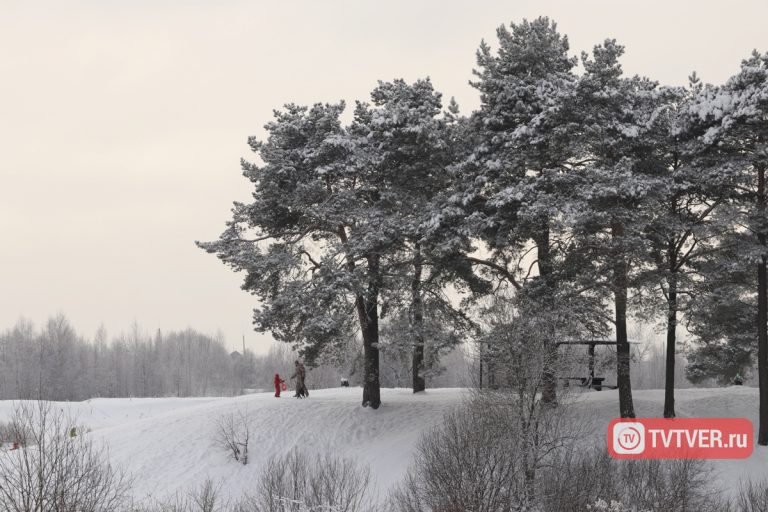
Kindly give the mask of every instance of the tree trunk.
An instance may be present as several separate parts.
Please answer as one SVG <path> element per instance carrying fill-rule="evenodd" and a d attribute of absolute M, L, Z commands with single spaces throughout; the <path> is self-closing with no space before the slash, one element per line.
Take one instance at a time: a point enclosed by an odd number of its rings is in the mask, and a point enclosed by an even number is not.
<path fill-rule="evenodd" d="M 624 418 L 634 418 L 635 414 L 633 404 L 630 374 L 630 346 L 628 341 L 626 315 L 627 309 L 628 265 L 621 249 L 617 248 L 614 254 L 614 262 L 613 277 L 616 332 L 617 370 L 617 383 L 619 394 L 620 416 Z M 613 219 L 611 227 L 612 237 L 615 244 L 620 243 L 625 231 L 623 223 Z"/>
<path fill-rule="evenodd" d="M 673 274 L 668 281 L 669 288 L 667 301 L 668 305 L 667 335 L 666 346 L 665 390 L 664 418 L 675 418 L 674 397 L 675 374 L 676 336 L 677 312 L 677 277 Z"/>
<path fill-rule="evenodd" d="M 545 356 L 543 365 L 542 386 L 542 402 L 546 404 L 555 404 L 557 400 L 557 377 L 556 373 L 557 355 L 557 347 L 554 340 L 545 335 L 542 349 Z M 538 234 L 533 238 L 537 248 L 537 254 L 539 274 L 545 289 L 552 288 L 553 263 L 550 248 L 550 235 L 548 219 L 543 219 Z M 552 297 L 552 293 L 545 293 L 542 299 L 548 299 Z M 543 300 L 541 307 L 546 307 Z"/>
<path fill-rule="evenodd" d="M 524 448 L 523 461 L 526 505 L 531 508 L 536 502 L 536 483 L 539 449 L 538 435 L 539 421 L 538 413 L 531 411 L 523 422 L 521 426 L 522 433 L 524 437 Z M 521 417 L 526 417 L 526 412 L 520 412 Z M 521 409 L 526 407 L 520 399 Z M 519 397 L 523 397 L 525 392 L 523 391 Z"/>
<path fill-rule="evenodd" d="M 677 314 L 678 307 L 677 300 L 678 277 L 676 268 L 677 264 L 675 245 L 674 241 L 669 241 L 668 258 L 670 274 L 667 278 L 668 289 L 667 300 L 668 311 L 667 320 L 666 358 L 665 379 L 665 399 L 663 416 L 666 418 L 675 418 L 674 397 L 675 375 L 676 336 Z"/>
<path fill-rule="evenodd" d="M 757 270 L 758 278 L 758 315 L 757 319 L 758 337 L 758 366 L 759 388 L 759 412 L 758 445 L 768 446 L 768 280 L 766 274 L 766 236 L 763 218 L 766 208 L 765 173 L 766 169 L 764 165 L 757 165 L 758 177 L 758 210 L 761 214 L 758 232 L 758 238 L 763 251 Z"/>
<path fill-rule="evenodd" d="M 368 267 L 370 278 L 368 289 L 365 296 L 357 296 L 356 304 L 362 332 L 364 353 L 364 372 L 363 379 L 364 385 L 362 406 L 376 409 L 381 405 L 379 374 L 379 358 L 378 339 L 379 335 L 378 318 L 379 270 L 379 255 L 368 256 Z"/>
<path fill-rule="evenodd" d="M 421 373 L 424 365 L 424 354 L 425 346 L 423 323 L 423 304 L 421 292 L 422 261 L 421 256 L 420 245 L 416 243 L 414 249 L 413 272 L 413 277 L 411 285 L 412 300 L 411 307 L 411 318 L 414 341 L 412 360 L 412 384 L 414 393 L 424 391 L 426 387 L 425 380 Z"/>
<path fill-rule="evenodd" d="M 378 318 L 378 299 L 381 277 L 379 273 L 380 266 L 379 255 L 372 255 L 367 258 L 369 275 L 368 289 L 364 295 L 358 295 L 355 301 L 363 342 L 363 355 L 364 359 L 363 370 L 363 407 L 371 406 L 374 410 L 380 406 L 379 355 L 378 343 L 379 339 Z M 339 226 L 337 233 L 342 243 L 346 246 L 348 242 L 345 226 Z M 351 274 L 355 269 L 354 260 L 348 255 L 346 264 Z"/>
<path fill-rule="evenodd" d="M 530 466 L 525 469 L 524 473 L 525 481 L 525 487 L 526 503 L 531 507 L 536 501 L 536 485 L 535 487 L 536 470 L 535 466 Z"/>
<path fill-rule="evenodd" d="M 482 337 L 479 343 L 479 388 L 483 390 L 483 371 L 484 355 Z"/>

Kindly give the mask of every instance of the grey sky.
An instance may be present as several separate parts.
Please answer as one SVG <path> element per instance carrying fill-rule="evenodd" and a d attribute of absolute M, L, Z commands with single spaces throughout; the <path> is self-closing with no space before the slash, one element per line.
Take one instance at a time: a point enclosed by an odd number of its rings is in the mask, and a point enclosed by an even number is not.
<path fill-rule="evenodd" d="M 193 240 L 213 240 L 221 231 L 232 201 L 248 199 L 248 183 L 240 174 L 239 157 L 248 157 L 247 135 L 260 135 L 273 109 L 284 103 L 365 99 L 378 79 L 430 77 L 446 99 L 454 95 L 465 113 L 478 105 L 477 94 L 467 85 L 480 38 L 494 42 L 497 25 L 540 15 L 552 16 L 569 37 L 574 54 L 612 36 L 628 47 L 623 66 L 628 73 L 646 74 L 664 84 L 682 84 L 694 68 L 705 81 L 720 82 L 732 74 L 753 48 L 768 50 L 768 1 L 715 2 L 691 1 L 392 1 L 184 1 L 178 0 L 0 1 L 0 330 L 11 326 L 22 315 L 40 324 L 48 315 L 63 311 L 80 331 L 90 336 L 102 321 L 113 335 L 137 321 L 147 330 L 192 327 L 214 334 L 220 328 L 231 347 L 239 344 L 243 331 L 250 346 L 263 351 L 271 338 L 251 332 L 252 297 L 239 290 L 240 277 L 194 246 Z"/>

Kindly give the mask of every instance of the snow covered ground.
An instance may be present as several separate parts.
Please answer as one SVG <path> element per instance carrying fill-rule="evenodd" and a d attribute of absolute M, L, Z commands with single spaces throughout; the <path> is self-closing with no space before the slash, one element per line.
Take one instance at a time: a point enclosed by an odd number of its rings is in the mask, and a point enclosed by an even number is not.
<path fill-rule="evenodd" d="M 444 412 L 459 402 L 464 392 L 456 389 L 432 390 L 415 396 L 407 389 L 382 389 L 383 405 L 376 411 L 360 407 L 362 392 L 359 388 L 312 390 L 310 399 L 296 400 L 287 392 L 279 399 L 269 392 L 230 398 L 93 399 L 83 402 L 59 403 L 55 405 L 77 415 L 80 424 L 91 428 L 93 437 L 107 444 L 112 462 L 128 469 L 135 477 L 135 497 L 140 498 L 151 496 L 160 498 L 194 488 L 209 478 L 222 485 L 222 491 L 234 498 L 252 489 L 263 464 L 274 455 L 284 453 L 295 447 L 353 458 L 361 463 L 369 465 L 380 489 L 385 489 L 403 477 L 415 445 L 422 433 L 440 420 Z M 217 421 L 224 415 L 248 411 L 252 428 L 249 446 L 249 464 L 244 466 L 234 461 L 216 442 Z M 13 410 L 13 402 L 0 400 L 0 420 L 7 418 Z"/>
<path fill-rule="evenodd" d="M 135 476 L 135 494 L 137 498 L 151 496 L 162 497 L 196 487 L 208 478 L 221 484 L 223 492 L 235 497 L 252 488 L 264 462 L 274 455 L 299 447 L 311 451 L 328 451 L 369 465 L 382 494 L 404 475 L 419 437 L 430 428 L 440 422 L 442 415 L 466 397 L 466 391 L 458 389 L 434 389 L 415 396 L 407 389 L 382 389 L 383 406 L 376 411 L 359 407 L 362 390 L 355 388 L 313 390 L 308 400 L 295 400 L 287 393 L 279 400 L 269 392 L 231 398 L 95 399 L 78 403 L 60 403 L 56 405 L 78 415 L 80 423 L 92 429 L 91 436 L 108 444 L 112 462 L 123 466 Z M 754 388 L 730 387 L 717 389 L 689 389 L 676 391 L 678 415 L 685 417 L 747 417 L 757 424 L 758 393 Z M 216 421 L 228 413 L 247 410 L 251 418 L 250 463 L 246 466 L 234 462 L 216 442 Z M 617 391 L 588 391 L 578 396 L 576 406 L 590 418 L 592 431 L 597 439 L 604 440 L 606 423 L 617 414 Z M 749 460 L 712 462 L 718 482 L 727 486 L 736 483 L 740 476 L 768 476 L 768 448 L 757 448 Z M 659 416 L 662 410 L 663 390 L 634 391 L 636 412 L 639 417 Z M 13 402 L 0 402 L 0 421 L 12 412 Z"/>

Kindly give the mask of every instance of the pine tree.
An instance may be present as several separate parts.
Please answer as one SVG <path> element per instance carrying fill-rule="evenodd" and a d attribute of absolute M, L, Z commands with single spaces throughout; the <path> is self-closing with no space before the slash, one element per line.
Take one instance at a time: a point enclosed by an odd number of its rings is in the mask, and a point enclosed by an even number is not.
<path fill-rule="evenodd" d="M 719 178 L 719 167 L 710 165 L 708 158 L 702 158 L 700 144 L 695 138 L 696 124 L 687 119 L 686 111 L 701 87 L 695 73 L 690 77 L 690 88 L 663 88 L 656 92 L 656 112 L 648 131 L 649 147 L 644 157 L 648 167 L 657 166 L 659 171 L 655 178 L 660 187 L 657 194 L 650 197 L 646 209 L 649 215 L 645 230 L 650 244 L 648 257 L 650 265 L 644 265 L 638 280 L 647 293 L 637 295 L 650 317 L 664 317 L 666 322 L 665 398 L 663 414 L 667 418 L 675 416 L 674 394 L 677 329 L 680 312 L 686 312 L 696 285 L 695 274 L 696 264 L 717 250 L 717 238 L 723 227 L 716 222 L 715 213 L 724 200 L 722 191 L 725 184 Z"/>
<path fill-rule="evenodd" d="M 455 155 L 450 139 L 457 108 L 454 102 L 448 115 L 440 116 L 441 96 L 427 79 L 408 84 L 402 80 L 380 83 L 371 93 L 372 105 L 359 103 L 350 132 L 358 149 L 358 173 L 367 184 L 379 192 L 379 207 L 390 232 L 390 245 L 382 255 L 382 272 L 385 276 L 382 292 L 389 314 L 402 327 L 402 316 L 408 319 L 408 330 L 397 329 L 405 339 L 389 341 L 388 348 L 398 350 L 409 349 L 412 354 L 412 384 L 414 392 L 424 391 L 426 384 L 424 374 L 436 361 L 434 357 L 461 341 L 462 337 L 454 335 L 467 330 L 469 320 L 453 304 L 444 291 L 448 283 L 455 284 L 462 253 L 469 247 L 468 237 L 450 229 L 440 218 L 439 211 L 450 185 L 451 177 L 449 170 Z M 431 354 L 425 354 L 428 346 Z"/>
<path fill-rule="evenodd" d="M 227 228 L 217 241 L 197 244 L 236 270 L 247 273 L 242 287 L 259 298 L 261 307 L 254 312 L 256 330 L 272 332 L 276 339 L 292 343 L 312 365 L 324 351 L 347 339 L 356 319 L 362 337 L 364 358 L 363 405 L 378 409 L 380 402 L 378 337 L 380 296 L 383 278 L 381 268 L 382 255 L 391 244 L 392 226 L 379 208 L 382 194 L 359 174 L 361 153 L 339 119 L 345 104 L 317 104 L 310 108 L 290 105 L 275 113 L 275 120 L 265 126 L 269 136 L 263 142 L 251 137 L 248 142 L 264 164 L 243 162 L 244 175 L 254 184 L 253 202 L 249 204 L 235 203 Z"/>
<path fill-rule="evenodd" d="M 737 272 L 753 268 L 752 292 L 739 298 L 729 295 L 721 296 L 723 305 L 746 300 L 748 305 L 753 299 L 756 306 L 755 322 L 752 331 L 757 338 L 757 360 L 760 395 L 760 424 L 758 430 L 758 444 L 768 445 L 768 270 L 765 265 L 768 260 L 768 191 L 766 187 L 766 174 L 768 168 L 768 55 L 755 52 L 743 62 L 739 73 L 728 80 L 724 86 L 703 88 L 690 109 L 690 115 L 699 125 L 699 140 L 704 147 L 703 153 L 719 166 L 723 181 L 732 180 L 731 199 L 721 212 L 732 224 L 733 228 L 721 242 L 725 247 L 734 249 L 723 253 L 723 259 L 715 267 L 721 274 L 727 271 Z M 721 332 L 726 339 L 734 340 L 734 333 Z M 735 257 L 736 261 L 725 261 L 725 254 Z M 742 320 L 749 311 L 735 317 Z M 733 327 L 736 322 L 732 321 L 725 324 Z M 738 293 L 736 288 L 727 291 Z"/>
<path fill-rule="evenodd" d="M 499 48 L 496 53 L 483 41 L 477 53 L 478 79 L 473 85 L 481 92 L 481 107 L 474 117 L 478 146 L 464 165 L 467 188 L 458 201 L 470 214 L 470 220 L 484 242 L 490 257 L 486 259 L 472 258 L 474 264 L 507 280 L 516 291 L 526 295 L 526 302 L 543 311 L 560 311 L 552 316 L 562 320 L 545 324 L 552 330 L 542 338 L 547 365 L 544 377 L 543 399 L 547 403 L 556 402 L 556 384 L 557 341 L 577 325 L 586 330 L 602 330 L 593 311 L 601 305 L 591 293 L 592 287 L 577 286 L 580 277 L 573 272 L 578 244 L 568 227 L 569 208 L 568 194 L 581 151 L 579 139 L 573 136 L 574 119 L 569 104 L 573 100 L 577 79 L 573 72 L 577 59 L 568 55 L 568 40 L 558 32 L 555 24 L 545 17 L 497 29 Z"/>
<path fill-rule="evenodd" d="M 621 417 L 634 417 L 630 372 L 630 349 L 627 327 L 629 289 L 633 287 L 633 274 L 638 272 L 648 250 L 647 241 L 643 236 L 649 219 L 647 205 L 650 198 L 659 192 L 660 184 L 658 177 L 661 171 L 658 163 L 648 156 L 653 146 L 651 138 L 653 121 L 658 112 L 656 84 L 641 77 L 624 78 L 618 59 L 625 49 L 614 40 L 607 40 L 601 45 L 595 46 L 592 56 L 582 53 L 585 74 L 580 78 L 573 106 L 582 122 L 574 133 L 584 144 L 584 165 L 578 182 L 572 190 L 581 203 L 576 209 L 575 229 L 587 242 L 584 246 L 595 266 L 592 273 L 595 283 L 603 284 L 613 294 L 614 320 L 616 334 L 617 374 Z"/>

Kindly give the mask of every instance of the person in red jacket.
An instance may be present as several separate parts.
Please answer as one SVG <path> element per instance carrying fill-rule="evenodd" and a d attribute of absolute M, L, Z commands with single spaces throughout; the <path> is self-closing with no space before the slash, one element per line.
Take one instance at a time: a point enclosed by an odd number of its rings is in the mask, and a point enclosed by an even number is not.
<path fill-rule="evenodd" d="M 284 380 L 280 378 L 279 374 L 276 373 L 275 376 L 274 380 L 275 390 L 275 397 L 280 397 L 281 389 L 281 385 L 285 382 Z"/>

